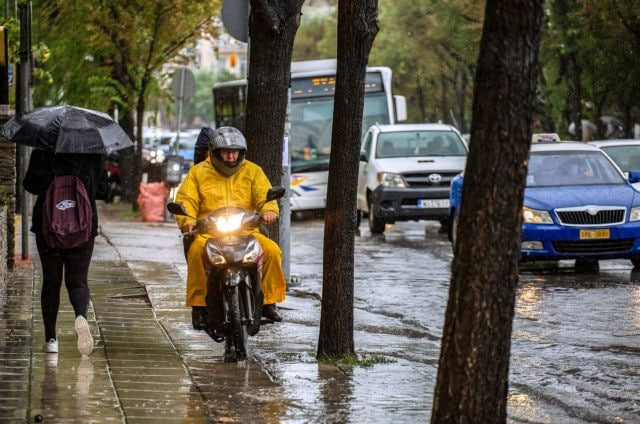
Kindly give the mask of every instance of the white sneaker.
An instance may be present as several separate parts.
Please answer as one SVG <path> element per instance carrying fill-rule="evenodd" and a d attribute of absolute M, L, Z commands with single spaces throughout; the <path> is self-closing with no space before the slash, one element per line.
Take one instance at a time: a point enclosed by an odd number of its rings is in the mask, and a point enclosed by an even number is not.
<path fill-rule="evenodd" d="M 79 315 L 75 321 L 75 330 L 77 334 L 78 338 L 77 344 L 79 352 L 83 355 L 87 356 L 91 354 L 93 349 L 93 339 L 91 335 L 89 325 L 87 321 L 83 316 Z"/>
<path fill-rule="evenodd" d="M 58 342 L 55 338 L 51 338 L 50 340 L 44 343 L 43 348 L 43 352 L 48 353 L 58 353 Z"/>

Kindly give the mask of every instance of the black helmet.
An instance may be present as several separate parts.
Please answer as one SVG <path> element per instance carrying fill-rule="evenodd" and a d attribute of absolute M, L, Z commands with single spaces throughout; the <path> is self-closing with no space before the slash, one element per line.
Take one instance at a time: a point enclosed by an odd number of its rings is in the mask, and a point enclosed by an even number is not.
<path fill-rule="evenodd" d="M 209 150 L 212 163 L 218 171 L 228 176 L 232 175 L 237 171 L 244 160 L 247 147 L 246 140 L 242 133 L 237 129 L 233 127 L 221 127 L 215 130 L 215 135 L 209 143 Z M 222 160 L 220 153 L 221 149 L 239 150 L 239 154 L 238 159 L 235 164 L 230 165 Z"/>

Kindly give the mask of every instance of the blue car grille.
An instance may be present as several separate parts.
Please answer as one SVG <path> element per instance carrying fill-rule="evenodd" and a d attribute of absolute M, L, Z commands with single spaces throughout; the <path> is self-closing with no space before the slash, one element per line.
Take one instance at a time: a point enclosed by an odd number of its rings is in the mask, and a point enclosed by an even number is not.
<path fill-rule="evenodd" d="M 625 209 L 611 209 L 609 210 L 600 210 L 594 215 L 592 215 L 586 211 L 556 211 L 561 223 L 567 225 L 597 225 L 618 224 L 624 222 Z"/>
<path fill-rule="evenodd" d="M 561 241 L 552 241 L 553 248 L 560 253 L 579 253 L 590 254 L 609 253 L 624 252 L 629 251 L 632 247 L 634 242 L 634 238 L 625 238 L 627 239 L 603 240 L 583 240 Z"/>

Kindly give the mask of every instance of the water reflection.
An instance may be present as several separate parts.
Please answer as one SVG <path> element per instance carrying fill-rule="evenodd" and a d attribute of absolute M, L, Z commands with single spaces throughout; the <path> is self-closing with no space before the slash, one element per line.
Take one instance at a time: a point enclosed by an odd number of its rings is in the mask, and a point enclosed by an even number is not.
<path fill-rule="evenodd" d="M 353 399 L 353 384 L 352 380 L 353 374 L 353 370 L 349 368 L 341 369 L 332 365 L 322 364 L 318 364 L 318 376 L 321 382 L 320 393 L 320 398 L 323 403 L 323 409 L 322 414 L 326 422 L 351 422 L 351 403 Z"/>
<path fill-rule="evenodd" d="M 526 319 L 535 320 L 539 319 L 540 303 L 542 291 L 538 282 L 531 282 L 533 283 L 521 284 L 518 288 L 516 296 L 516 312 L 522 317 Z"/>
<path fill-rule="evenodd" d="M 76 411 L 82 411 L 85 409 L 91 390 L 91 386 L 94 376 L 94 368 L 90 358 L 83 355 L 82 356 L 76 368 L 76 372 L 75 397 L 75 407 Z"/>
<path fill-rule="evenodd" d="M 43 381 L 41 389 L 41 409 L 40 413 L 44 418 L 46 423 L 46 418 L 56 418 L 60 416 L 60 402 L 57 377 L 58 371 L 58 353 L 51 353 L 43 355 L 44 368 L 43 371 Z"/>

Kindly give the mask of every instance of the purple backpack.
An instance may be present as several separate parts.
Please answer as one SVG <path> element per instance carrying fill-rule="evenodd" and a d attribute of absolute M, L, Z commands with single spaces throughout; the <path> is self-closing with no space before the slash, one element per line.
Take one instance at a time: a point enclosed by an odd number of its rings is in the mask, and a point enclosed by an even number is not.
<path fill-rule="evenodd" d="M 50 185 L 45 196 L 43 208 L 42 233 L 44 240 L 48 247 L 58 249 L 69 249 L 81 246 L 89 241 L 92 229 L 92 208 L 89 197 L 83 183 L 75 176 L 56 176 Z"/>

